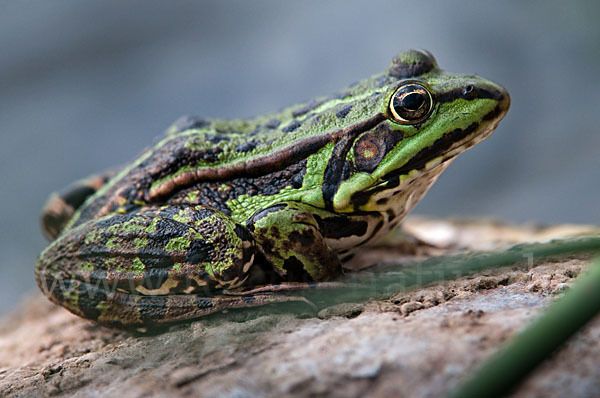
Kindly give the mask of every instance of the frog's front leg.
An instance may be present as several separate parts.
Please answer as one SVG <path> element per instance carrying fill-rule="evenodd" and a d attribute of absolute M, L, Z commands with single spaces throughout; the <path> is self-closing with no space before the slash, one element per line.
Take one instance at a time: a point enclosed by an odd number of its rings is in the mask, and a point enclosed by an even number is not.
<path fill-rule="evenodd" d="M 329 247 L 320 231 L 318 223 L 314 215 L 318 210 L 311 206 L 299 202 L 289 201 L 266 208 L 255 213 L 248 223 L 248 228 L 254 235 L 258 249 L 262 254 L 287 281 L 298 282 L 326 281 L 342 274 L 341 262 L 336 253 Z"/>
<path fill-rule="evenodd" d="M 116 174 L 116 171 L 112 170 L 79 180 L 71 184 L 61 191 L 52 193 L 44 206 L 41 216 L 42 231 L 49 240 L 55 239 L 62 231 L 75 212 L 85 201 L 89 197 L 102 187 L 106 182 Z"/>
<path fill-rule="evenodd" d="M 248 230 L 220 211 L 203 206 L 169 206 L 157 208 L 143 208 L 127 214 L 114 214 L 90 221 L 64 233 L 43 252 L 36 265 L 36 279 L 42 291 L 52 300 L 78 315 L 112 324 L 152 324 L 196 317 L 222 308 L 214 304 L 226 302 L 226 298 L 210 299 L 221 289 L 236 289 L 244 283 L 252 266 L 255 252 L 254 240 Z M 244 302 L 229 302 L 225 303 L 230 306 L 241 306 Z M 256 304 L 259 300 L 248 300 L 248 305 Z"/>

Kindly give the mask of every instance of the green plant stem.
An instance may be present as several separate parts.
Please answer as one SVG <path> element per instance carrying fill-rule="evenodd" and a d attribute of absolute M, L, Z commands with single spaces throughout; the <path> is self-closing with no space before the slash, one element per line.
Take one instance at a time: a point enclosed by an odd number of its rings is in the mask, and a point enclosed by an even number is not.
<path fill-rule="evenodd" d="M 549 243 L 534 243 L 518 245 L 501 252 L 474 252 L 449 256 L 434 257 L 417 263 L 390 263 L 376 267 L 369 272 L 363 271 L 349 275 L 346 279 L 341 280 L 343 286 L 324 289 L 318 289 L 291 293 L 295 295 L 300 295 L 321 307 L 329 306 L 342 302 L 361 302 L 391 294 L 397 294 L 410 289 L 415 289 L 431 283 L 457 279 L 461 277 L 475 275 L 482 271 L 514 265 L 539 262 L 554 257 L 562 257 L 576 254 L 600 252 L 600 235 L 554 241 Z"/>

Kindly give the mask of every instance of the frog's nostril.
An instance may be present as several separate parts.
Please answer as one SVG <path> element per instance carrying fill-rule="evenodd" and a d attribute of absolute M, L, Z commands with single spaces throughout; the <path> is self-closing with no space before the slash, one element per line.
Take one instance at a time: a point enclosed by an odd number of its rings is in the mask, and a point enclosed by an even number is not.
<path fill-rule="evenodd" d="M 469 100 L 473 99 L 477 97 L 478 92 L 477 88 L 473 85 L 468 85 L 464 88 L 463 93 L 465 99 Z"/>

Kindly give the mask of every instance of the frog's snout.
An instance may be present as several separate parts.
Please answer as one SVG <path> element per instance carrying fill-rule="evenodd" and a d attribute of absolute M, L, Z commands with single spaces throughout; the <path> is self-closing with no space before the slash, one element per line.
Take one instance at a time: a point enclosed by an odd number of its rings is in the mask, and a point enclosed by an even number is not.
<path fill-rule="evenodd" d="M 499 86 L 498 95 L 497 93 L 498 97 L 499 107 L 505 112 L 507 112 L 510 107 L 511 101 L 510 95 L 509 94 L 507 90 L 502 87 Z"/>
<path fill-rule="evenodd" d="M 510 96 L 507 90 L 501 86 L 490 82 L 490 83 L 478 87 L 473 84 L 469 84 L 464 88 L 463 93 L 465 99 L 477 98 L 480 99 L 491 99 L 497 102 L 501 113 L 504 114 L 508 111 L 511 101 Z"/>

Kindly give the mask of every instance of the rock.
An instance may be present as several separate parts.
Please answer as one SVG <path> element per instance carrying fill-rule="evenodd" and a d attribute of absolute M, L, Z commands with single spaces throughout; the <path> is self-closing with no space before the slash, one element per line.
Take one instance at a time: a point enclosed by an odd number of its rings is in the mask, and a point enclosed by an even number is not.
<path fill-rule="evenodd" d="M 122 395 L 130 397 L 247 396 L 307 396 L 382 397 L 395 396 L 414 397 L 447 395 L 464 377 L 508 339 L 523 328 L 559 294 L 565 290 L 586 265 L 586 260 L 570 257 L 533 266 L 510 267 L 432 285 L 364 303 L 343 303 L 323 309 L 316 315 L 296 315 L 268 307 L 218 314 L 162 331 L 143 334 L 104 328 L 74 316 L 36 294 L 0 322 L 0 395 L 17 397 L 42 396 L 68 397 L 73 396 L 98 397 Z M 600 320 L 595 320 L 522 385 L 515 396 L 592 396 L 600 390 Z M 443 252 L 457 248 L 506 247 L 507 241 L 500 238 L 509 236 L 512 245 L 515 236 L 523 240 L 548 239 L 548 229 L 535 227 L 520 228 L 494 223 L 415 219 L 408 223 L 413 230 L 423 231 L 423 224 L 434 224 L 443 236 L 433 240 L 445 242 Z M 402 255 L 391 246 L 392 238 L 388 242 L 363 253 L 363 258 L 388 260 Z M 422 256 L 440 252 L 439 246 L 417 249 L 413 255 Z M 483 241 L 476 241 L 478 226 L 486 232 L 478 235 Z M 499 236 L 492 234 L 495 227 L 500 231 Z M 557 231 L 574 229 L 553 227 Z M 460 227 L 470 232 L 460 234 Z"/>
<path fill-rule="evenodd" d="M 407 315 L 413 312 L 421 309 L 425 307 L 424 306 L 423 304 L 417 301 L 412 301 L 402 305 L 400 308 L 400 313 L 401 311 L 402 315 Z"/>

